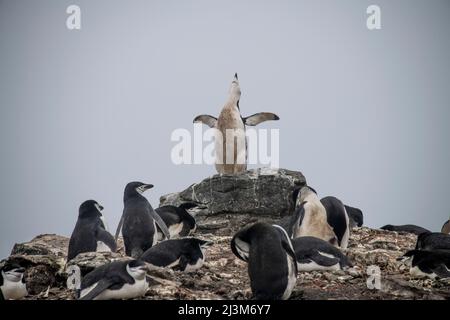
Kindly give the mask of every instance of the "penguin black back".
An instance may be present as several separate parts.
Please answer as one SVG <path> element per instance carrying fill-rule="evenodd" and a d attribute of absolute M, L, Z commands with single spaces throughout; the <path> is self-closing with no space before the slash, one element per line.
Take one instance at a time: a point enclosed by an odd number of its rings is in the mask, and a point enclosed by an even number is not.
<path fill-rule="evenodd" d="M 327 215 L 327 220 L 329 224 L 333 229 L 338 241 L 339 246 L 345 249 L 347 247 L 350 229 L 349 223 L 349 219 L 344 206 L 340 200 L 332 196 L 328 196 L 321 199 L 322 204 L 325 208 Z"/>
<path fill-rule="evenodd" d="M 95 252 L 97 249 L 98 243 L 101 242 L 108 246 L 111 251 L 116 252 L 116 242 L 110 233 L 106 231 L 102 218 L 101 210 L 104 208 L 98 204 L 95 200 L 87 200 L 80 205 L 78 219 L 69 241 L 68 256 L 68 261 L 76 257 L 79 253 L 88 252 Z"/>
<path fill-rule="evenodd" d="M 380 229 L 390 231 L 403 232 L 412 233 L 418 235 L 422 234 L 423 233 L 430 233 L 430 231 L 426 229 L 416 225 L 406 224 L 408 225 L 386 225 L 380 228 Z"/>
<path fill-rule="evenodd" d="M 431 233 L 433 232 L 425 232 L 418 235 L 415 249 L 428 250 L 450 250 L 450 235 L 439 232 Z"/>
<path fill-rule="evenodd" d="M 360 227 L 362 226 L 364 221 L 363 216 L 363 214 L 361 210 L 357 208 L 352 207 L 347 205 L 344 205 L 346 211 L 351 221 L 350 223 L 351 227 L 356 227 L 354 226 Z"/>
<path fill-rule="evenodd" d="M 295 280 L 297 272 L 296 260 L 292 245 L 285 231 L 279 226 L 273 226 L 266 223 L 256 223 L 244 228 L 235 234 L 232 240 L 231 245 L 232 250 L 235 255 L 245 261 L 248 261 L 248 271 L 250 279 L 252 292 L 255 299 L 271 300 L 276 299 L 287 299 L 290 295 L 295 284 Z"/>

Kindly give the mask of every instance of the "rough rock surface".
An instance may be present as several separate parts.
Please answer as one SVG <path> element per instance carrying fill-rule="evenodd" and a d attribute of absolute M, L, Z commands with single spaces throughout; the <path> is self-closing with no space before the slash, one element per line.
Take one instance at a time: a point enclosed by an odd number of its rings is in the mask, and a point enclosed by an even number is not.
<path fill-rule="evenodd" d="M 167 205 L 177 205 L 187 202 L 192 202 L 198 205 L 197 209 L 190 212 L 196 217 L 200 229 L 207 231 L 220 230 L 227 226 L 230 221 L 240 221 L 235 225 L 241 225 L 262 218 L 272 218 L 277 219 L 293 212 L 294 206 L 292 195 L 294 188 L 306 185 L 306 180 L 302 173 L 285 169 L 278 169 L 261 168 L 249 170 L 237 175 L 216 174 L 190 186 L 181 192 L 168 194 L 160 198 L 160 206 Z"/>
<path fill-rule="evenodd" d="M 409 234 L 363 228 L 353 229 L 347 254 L 355 266 L 347 271 L 331 272 L 299 272 L 296 286 L 290 299 L 450 299 L 450 283 L 444 280 L 414 279 L 410 277 L 408 269 L 395 259 L 409 249 L 414 247 L 416 236 Z M 200 233 L 196 236 L 214 241 L 214 245 L 207 250 L 207 260 L 202 268 L 192 273 L 184 273 L 167 269 L 151 271 L 148 278 L 150 287 L 144 299 L 247 299 L 251 297 L 247 272 L 247 265 L 232 254 L 230 244 L 231 237 L 208 233 Z M 21 253 L 12 255 L 9 259 L 14 259 L 28 268 L 26 276 L 28 287 L 32 289 L 27 299 L 75 299 L 75 294 L 66 288 L 67 275 L 63 270 L 65 257 L 58 255 L 65 252 L 68 239 L 57 235 L 42 235 L 28 243 L 16 246 L 22 248 Z M 117 254 L 105 253 L 89 253 L 80 255 L 69 263 L 78 265 L 83 273 L 105 262 L 114 259 L 125 259 L 122 248 Z M 367 268 L 371 265 L 377 265 L 381 270 L 380 289 L 369 289 L 367 285 Z M 43 242 L 43 238 L 49 243 L 48 249 Z M 41 254 L 36 254 L 39 247 Z"/>

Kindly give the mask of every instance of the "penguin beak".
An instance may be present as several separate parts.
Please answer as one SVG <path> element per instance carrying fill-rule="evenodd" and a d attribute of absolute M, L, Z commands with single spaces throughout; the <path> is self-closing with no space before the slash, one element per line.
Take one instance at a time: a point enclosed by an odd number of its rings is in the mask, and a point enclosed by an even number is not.
<path fill-rule="evenodd" d="M 209 247 L 213 245 L 213 242 L 211 241 L 205 241 L 201 246 L 205 248 Z"/>
<path fill-rule="evenodd" d="M 238 80 L 238 76 L 237 73 L 235 73 L 234 78 L 236 80 Z"/>
<path fill-rule="evenodd" d="M 20 267 L 22 268 L 18 268 L 17 267 L 16 272 L 20 273 L 24 273 L 25 272 L 25 268 Z"/>
<path fill-rule="evenodd" d="M 103 206 L 99 205 L 100 212 L 101 211 L 105 208 Z"/>
<path fill-rule="evenodd" d="M 152 184 L 147 184 L 143 186 L 145 190 L 148 190 L 154 187 Z"/>

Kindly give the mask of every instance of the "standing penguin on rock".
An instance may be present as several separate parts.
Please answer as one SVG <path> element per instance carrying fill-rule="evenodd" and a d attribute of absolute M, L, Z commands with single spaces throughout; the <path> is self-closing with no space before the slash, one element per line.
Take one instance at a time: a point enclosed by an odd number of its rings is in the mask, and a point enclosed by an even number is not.
<path fill-rule="evenodd" d="M 114 238 L 106 229 L 101 211 L 103 210 L 103 207 L 93 200 L 87 200 L 80 205 L 78 219 L 70 239 L 69 244 L 67 262 L 74 258 L 80 253 L 86 252 L 107 251 L 116 252 L 116 242 Z"/>
<path fill-rule="evenodd" d="M 153 209 L 149 202 L 142 194 L 147 190 L 151 189 L 153 185 L 140 182 L 131 182 L 126 185 L 124 192 L 124 210 L 116 232 L 115 238 L 117 239 L 121 229 L 123 237 L 126 255 L 134 258 L 138 258 L 148 249 L 157 243 L 158 235 L 157 224 L 166 238 L 170 238 L 169 230 L 164 222 L 158 214 Z"/>
<path fill-rule="evenodd" d="M 221 174 L 235 174 L 243 172 L 247 169 L 247 143 L 245 133 L 245 126 L 255 126 L 265 121 L 272 120 L 280 120 L 276 114 L 265 112 L 257 113 L 245 118 L 241 116 L 239 104 L 241 93 L 238 77 L 236 73 L 232 82 L 228 99 L 218 118 L 208 115 L 200 115 L 195 118 L 193 122 L 200 122 L 212 128 L 217 129 L 215 139 L 216 171 Z"/>
<path fill-rule="evenodd" d="M 285 230 L 279 226 L 260 222 L 243 228 L 234 235 L 231 242 L 231 249 L 236 256 L 244 261 L 248 262 L 248 270 L 253 297 L 259 300 L 285 300 L 289 298 L 296 283 L 297 267 L 295 254 L 290 240 Z"/>

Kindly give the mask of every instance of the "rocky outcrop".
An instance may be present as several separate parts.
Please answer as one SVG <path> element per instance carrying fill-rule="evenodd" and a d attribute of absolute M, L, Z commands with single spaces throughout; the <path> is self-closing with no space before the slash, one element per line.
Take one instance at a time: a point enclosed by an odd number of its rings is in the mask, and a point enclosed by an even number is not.
<path fill-rule="evenodd" d="M 200 229 L 210 231 L 228 228 L 223 234 L 229 234 L 228 231 L 234 231 L 236 226 L 241 226 L 247 223 L 261 219 L 278 219 L 293 212 L 294 206 L 292 195 L 294 188 L 306 185 L 306 180 L 302 173 L 284 169 L 258 168 L 235 175 L 216 174 L 190 186 L 183 191 L 162 196 L 160 200 L 160 206 L 167 205 L 179 205 L 186 202 L 197 204 L 197 208 L 191 211 L 195 216 Z"/>

